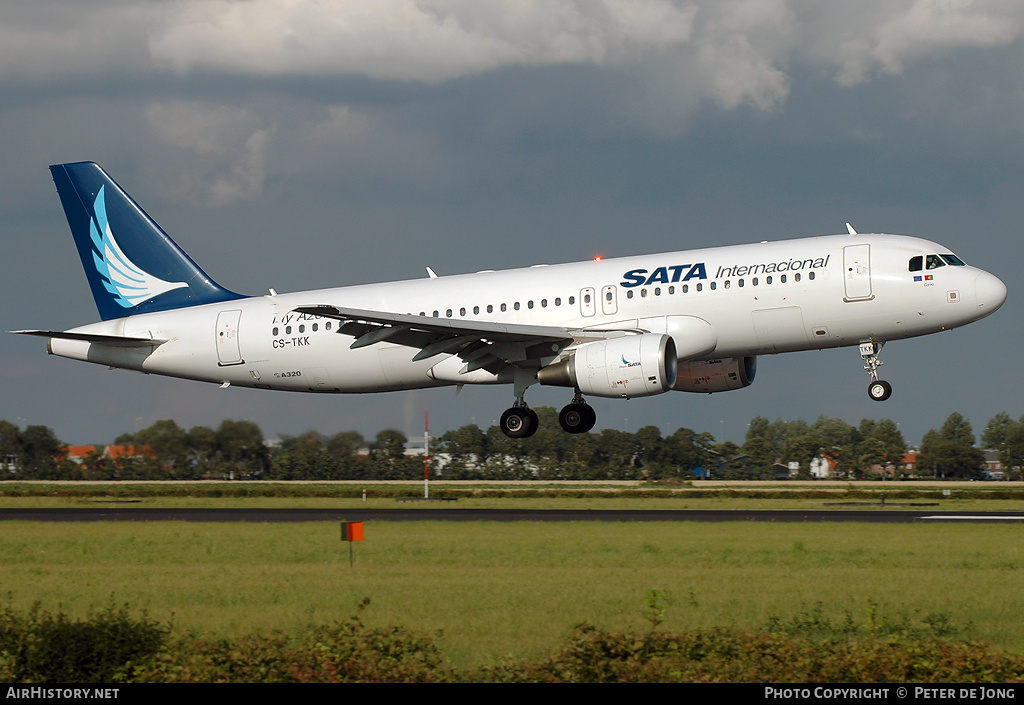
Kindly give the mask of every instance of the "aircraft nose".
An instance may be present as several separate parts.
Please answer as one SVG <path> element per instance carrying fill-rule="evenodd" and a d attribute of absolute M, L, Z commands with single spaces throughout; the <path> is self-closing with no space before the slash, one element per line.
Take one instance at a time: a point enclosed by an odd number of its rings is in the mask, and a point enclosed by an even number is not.
<path fill-rule="evenodd" d="M 981 315 L 986 316 L 997 310 L 1005 301 L 1007 294 L 1007 289 L 1004 283 L 997 277 L 987 272 L 980 272 L 975 281 L 976 297 L 978 306 L 981 310 Z"/>

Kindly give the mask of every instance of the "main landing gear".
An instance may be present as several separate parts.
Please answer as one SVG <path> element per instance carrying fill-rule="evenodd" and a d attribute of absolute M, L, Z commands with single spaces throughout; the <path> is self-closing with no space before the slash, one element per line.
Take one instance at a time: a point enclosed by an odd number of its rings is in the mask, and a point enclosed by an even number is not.
<path fill-rule="evenodd" d="M 499 422 L 501 430 L 507 437 L 516 439 L 530 437 L 538 430 L 539 420 L 537 414 L 525 404 L 523 393 L 519 393 L 512 407 L 508 409 L 502 414 Z M 596 413 L 577 390 L 571 403 L 563 407 L 559 415 L 559 424 L 566 433 L 576 434 L 589 432 L 594 426 L 596 422 Z"/>
<path fill-rule="evenodd" d="M 536 432 L 539 426 L 539 420 L 537 414 L 530 408 L 524 405 L 510 407 L 502 414 L 499 422 L 501 430 L 507 437 L 516 439 L 530 437 Z M 579 396 L 562 409 L 559 415 L 559 424 L 564 431 L 571 434 L 588 433 L 594 426 L 596 422 L 596 411 Z"/>
<path fill-rule="evenodd" d="M 586 403 L 581 394 L 577 391 L 571 403 L 563 407 L 559 415 L 559 422 L 561 427 L 565 432 L 573 434 L 589 432 L 596 423 L 596 412 Z"/>
<path fill-rule="evenodd" d="M 883 363 L 878 357 L 885 342 L 869 342 L 860 344 L 860 354 L 865 363 L 864 367 L 869 373 L 871 380 L 868 386 L 868 396 L 875 401 L 885 401 L 892 395 L 892 387 L 888 382 L 878 379 L 878 369 Z"/>
<path fill-rule="evenodd" d="M 520 406 L 514 406 L 506 410 L 500 418 L 500 428 L 507 437 L 516 439 L 532 436 L 536 431 L 539 425 L 538 415 L 524 404 Z"/>

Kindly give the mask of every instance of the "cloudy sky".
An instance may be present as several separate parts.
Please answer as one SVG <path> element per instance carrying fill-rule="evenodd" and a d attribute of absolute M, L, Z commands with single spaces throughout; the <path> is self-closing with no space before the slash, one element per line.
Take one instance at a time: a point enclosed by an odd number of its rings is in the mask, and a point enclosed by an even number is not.
<path fill-rule="evenodd" d="M 710 397 L 677 393 L 630 401 L 594 400 L 600 428 L 689 427 L 741 442 L 750 418 L 893 418 L 912 444 L 956 410 L 971 419 L 978 435 L 995 412 L 1024 413 L 1019 260 L 1024 204 L 1024 4 L 1013 0 L 379 0 L 128 1 L 0 0 L 0 243 L 3 329 L 73 327 L 98 318 L 48 171 L 48 164 L 91 159 L 103 165 L 211 276 L 232 290 L 258 294 L 425 276 L 425 265 L 441 274 L 844 232 L 846 220 L 862 231 L 903 233 L 934 239 L 1008 283 L 1009 300 L 996 315 L 961 330 L 886 346 L 884 375 L 896 389 L 886 404 L 871 403 L 856 348 L 762 357 L 753 387 Z M 239 417 L 257 421 L 267 435 L 355 429 L 371 436 L 385 426 L 419 434 L 426 407 L 437 432 L 467 423 L 489 426 L 511 400 L 511 389 L 473 388 L 362 396 L 315 396 L 237 389 L 147 376 L 49 357 L 41 340 L 3 334 L 0 339 L 0 419 L 51 426 L 68 443 L 107 442 L 167 417 L 186 427 Z M 565 390 L 533 387 L 530 404 L 560 406 L 568 401 Z"/>

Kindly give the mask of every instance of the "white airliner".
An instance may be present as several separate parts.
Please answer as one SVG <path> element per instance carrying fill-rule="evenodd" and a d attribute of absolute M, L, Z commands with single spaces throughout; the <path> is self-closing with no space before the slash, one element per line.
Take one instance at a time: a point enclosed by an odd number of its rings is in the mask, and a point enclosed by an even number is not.
<path fill-rule="evenodd" d="M 525 403 L 526 388 L 536 383 L 571 388 L 574 396 L 559 416 L 562 429 L 573 434 L 591 430 L 597 417 L 583 395 L 629 399 L 675 391 L 710 393 L 743 388 L 753 383 L 757 355 L 858 345 L 870 378 L 869 397 L 881 401 L 891 396 L 891 386 L 878 378 L 879 354 L 884 342 L 945 331 L 992 315 L 1004 302 L 1007 288 L 996 276 L 966 264 L 940 244 L 908 236 L 858 233 L 848 225 L 848 234 L 440 277 L 428 269 L 424 279 L 251 297 L 230 292 L 212 281 L 97 164 L 86 162 L 50 166 L 102 321 L 65 331 L 24 330 L 15 332 L 46 337 L 50 354 L 126 369 L 234 386 L 319 393 L 361 393 L 468 384 L 512 384 L 514 404 L 501 415 L 500 427 L 508 437 L 527 437 L 537 430 L 537 416 Z"/>

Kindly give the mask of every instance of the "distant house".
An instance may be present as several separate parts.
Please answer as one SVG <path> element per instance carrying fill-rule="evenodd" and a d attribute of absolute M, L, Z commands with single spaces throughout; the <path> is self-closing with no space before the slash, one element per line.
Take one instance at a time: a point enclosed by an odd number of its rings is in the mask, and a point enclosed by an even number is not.
<path fill-rule="evenodd" d="M 900 466 L 907 474 L 914 475 L 916 471 L 916 466 L 920 453 L 915 449 L 907 451 L 901 460 Z"/>
<path fill-rule="evenodd" d="M 149 446 L 116 445 L 112 444 L 105 447 L 102 457 L 116 463 L 125 459 L 134 458 L 155 458 L 155 454 Z"/>
<path fill-rule="evenodd" d="M 824 454 L 820 454 L 810 461 L 810 474 L 815 479 L 822 480 L 827 479 L 833 476 L 837 465 L 837 458 Z"/>
<path fill-rule="evenodd" d="M 79 464 L 83 463 L 88 455 L 91 453 L 98 453 L 97 446 L 93 445 L 75 445 L 66 447 L 66 458 L 72 462 Z"/>
<path fill-rule="evenodd" d="M 983 451 L 984 457 L 984 463 L 985 467 L 984 472 L 986 479 L 999 480 L 1004 479 L 1005 474 L 1000 459 L 1000 451 L 993 449 L 987 449 Z"/>

